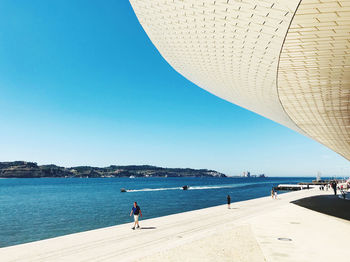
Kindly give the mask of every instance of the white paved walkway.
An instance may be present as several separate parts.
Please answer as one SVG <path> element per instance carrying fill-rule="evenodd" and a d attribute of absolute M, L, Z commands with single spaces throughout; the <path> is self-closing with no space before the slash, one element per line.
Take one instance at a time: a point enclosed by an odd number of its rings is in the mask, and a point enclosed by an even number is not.
<path fill-rule="evenodd" d="M 234 203 L 229 211 L 225 205 L 141 221 L 142 230 L 130 230 L 131 223 L 25 244 L 0 249 L 0 261 L 75 261 L 213 261 L 274 261 L 278 262 L 289 261 L 297 262 L 306 261 L 341 261 L 347 256 L 348 244 L 346 239 L 350 234 L 350 222 L 319 213 L 295 205 L 288 202 L 307 196 L 330 193 L 317 190 L 305 190 L 281 195 L 279 200 L 273 200 L 269 197 Z M 277 240 L 278 238 L 288 238 L 292 241 Z"/>

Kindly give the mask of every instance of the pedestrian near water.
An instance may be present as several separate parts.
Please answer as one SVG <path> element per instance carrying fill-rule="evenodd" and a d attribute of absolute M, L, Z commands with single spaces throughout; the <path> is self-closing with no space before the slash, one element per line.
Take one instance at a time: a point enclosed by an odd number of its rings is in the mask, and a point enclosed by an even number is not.
<path fill-rule="evenodd" d="M 227 201 L 228 209 L 230 209 L 230 205 L 231 201 L 230 195 L 227 195 Z"/>
<path fill-rule="evenodd" d="M 134 202 L 134 204 L 130 213 L 130 217 L 133 213 L 134 217 L 134 226 L 132 227 L 133 231 L 137 225 L 137 228 L 140 228 L 139 223 L 139 216 L 142 217 L 142 213 L 140 208 L 137 204 L 137 202 Z"/>
<path fill-rule="evenodd" d="M 277 191 L 274 191 L 274 198 L 277 199 Z"/>
<path fill-rule="evenodd" d="M 334 180 L 331 184 L 331 188 L 332 187 L 334 191 L 334 195 L 337 195 L 337 185 L 335 181 Z"/>
<path fill-rule="evenodd" d="M 273 200 L 274 198 L 274 189 L 272 187 L 271 192 L 271 196 Z"/>

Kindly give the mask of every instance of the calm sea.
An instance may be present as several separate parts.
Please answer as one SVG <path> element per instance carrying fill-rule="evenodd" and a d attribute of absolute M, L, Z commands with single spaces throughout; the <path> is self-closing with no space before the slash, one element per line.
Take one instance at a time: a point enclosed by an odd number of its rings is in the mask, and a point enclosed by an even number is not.
<path fill-rule="evenodd" d="M 272 186 L 285 183 L 311 182 L 312 178 L 137 178 L 133 179 L 127 178 L 103 178 L 99 179 L 59 178 L 44 178 L 40 179 L 0 179 L 0 247 L 8 246 L 89 230 L 130 222 L 129 214 L 133 202 L 137 201 L 142 210 L 145 219 L 213 206 L 226 203 L 226 196 L 230 193 L 232 202 L 240 201 L 269 195 Z M 184 185 L 189 185 L 190 189 L 186 191 L 180 189 Z M 119 188 L 126 188 L 129 192 L 121 193 Z"/>

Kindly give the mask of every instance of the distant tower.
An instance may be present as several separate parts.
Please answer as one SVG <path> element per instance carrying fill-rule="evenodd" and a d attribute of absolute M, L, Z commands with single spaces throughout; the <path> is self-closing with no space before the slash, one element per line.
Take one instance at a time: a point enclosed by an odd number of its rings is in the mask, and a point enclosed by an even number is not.
<path fill-rule="evenodd" d="M 320 181 L 321 179 L 321 172 L 318 172 L 316 177 L 316 181 Z"/>

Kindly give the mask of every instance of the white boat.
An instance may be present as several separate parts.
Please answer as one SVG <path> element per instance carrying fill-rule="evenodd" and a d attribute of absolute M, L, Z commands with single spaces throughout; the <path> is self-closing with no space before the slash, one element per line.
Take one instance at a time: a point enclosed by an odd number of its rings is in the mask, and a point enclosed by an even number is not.
<path fill-rule="evenodd" d="M 132 175 L 128 178 L 134 178 L 136 177 Z"/>

